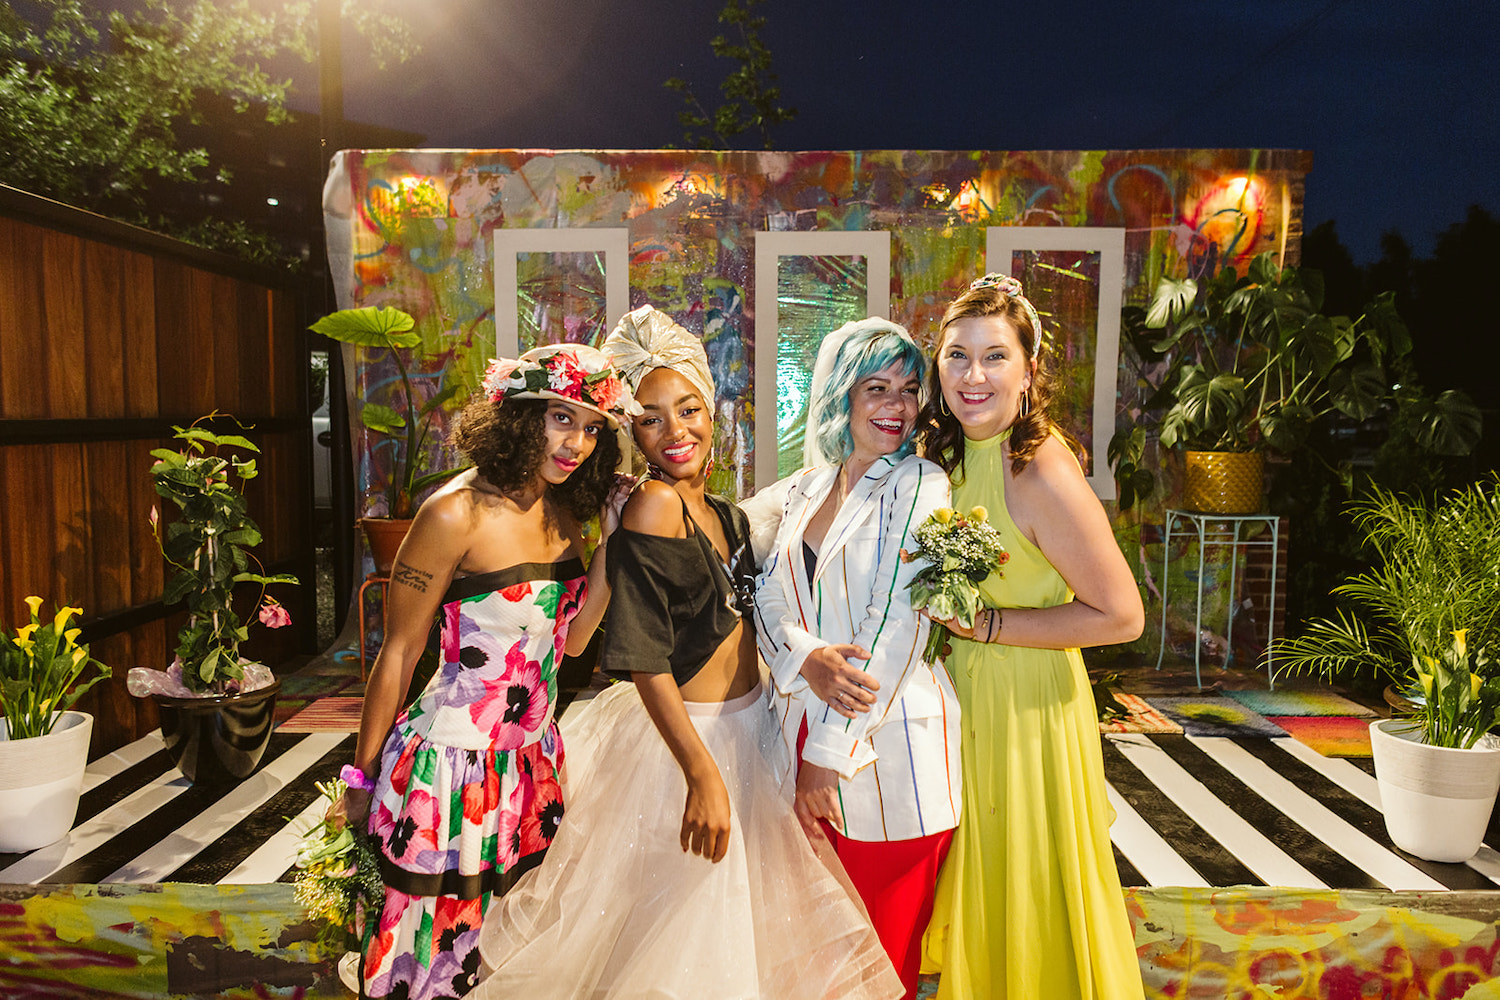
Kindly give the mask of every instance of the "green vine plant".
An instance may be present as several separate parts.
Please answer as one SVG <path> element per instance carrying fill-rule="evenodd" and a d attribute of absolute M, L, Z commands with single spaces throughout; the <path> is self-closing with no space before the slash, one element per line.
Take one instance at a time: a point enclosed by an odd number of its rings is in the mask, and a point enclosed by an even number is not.
<path fill-rule="evenodd" d="M 183 684 L 206 695 L 233 693 L 244 675 L 239 649 L 249 630 L 233 609 L 233 591 L 242 582 L 260 585 L 259 619 L 271 628 L 290 623 L 285 610 L 264 592 L 271 584 L 299 584 L 298 578 L 289 574 L 266 575 L 249 567 L 264 568 L 249 550 L 263 541 L 261 531 L 249 516 L 240 488 L 257 474 L 255 457 L 260 448 L 241 435 L 216 433 L 202 425 L 222 415 L 215 411 L 186 428 L 174 426 L 175 437 L 184 444 L 179 450 L 155 449 L 151 474 L 156 492 L 176 505 L 182 517 L 163 526 L 154 506 L 151 518 L 152 530 L 165 559 L 176 571 L 167 584 L 162 600 L 169 605 L 185 601 L 190 617 L 187 625 L 179 632 L 176 653 L 181 662 Z"/>

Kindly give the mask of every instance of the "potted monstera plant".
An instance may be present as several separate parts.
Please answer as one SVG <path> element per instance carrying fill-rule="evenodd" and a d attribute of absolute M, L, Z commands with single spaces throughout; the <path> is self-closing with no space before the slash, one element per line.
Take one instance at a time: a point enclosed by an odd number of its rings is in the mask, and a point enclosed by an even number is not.
<path fill-rule="evenodd" d="M 1411 413 L 1420 445 L 1440 455 L 1466 455 L 1478 439 L 1481 421 L 1477 408 L 1461 393 L 1449 391 L 1432 398 L 1394 377 L 1411 351 L 1411 340 L 1390 293 L 1377 297 L 1358 318 L 1322 314 L 1323 284 L 1319 271 L 1279 266 L 1271 252 L 1255 257 L 1242 276 L 1230 266 L 1205 279 L 1163 277 L 1147 309 L 1128 307 L 1121 315 L 1126 350 L 1135 356 L 1142 385 L 1142 406 L 1128 410 L 1107 450 L 1123 510 L 1156 491 L 1156 474 L 1145 459 L 1148 439 L 1154 436 L 1162 449 L 1184 450 L 1184 507 L 1223 514 L 1255 513 L 1261 509 L 1264 453 L 1297 453 L 1315 422 L 1335 412 L 1357 423 L 1391 405 Z"/>
<path fill-rule="evenodd" d="M 393 451 L 392 473 L 386 495 L 386 516 L 360 518 L 378 570 L 388 571 L 411 522 L 417 497 L 425 490 L 455 476 L 463 467 L 423 473 L 422 469 L 427 456 L 427 441 L 434 414 L 462 388 L 450 382 L 419 401 L 404 354 L 422 345 L 413 316 L 397 308 L 364 307 L 339 310 L 321 318 L 309 329 L 332 340 L 390 354 L 400 378 L 388 387 L 389 398 L 383 402 L 373 398 L 365 400 L 359 411 L 360 420 L 370 432 L 389 437 Z"/>
<path fill-rule="evenodd" d="M 1374 557 L 1372 567 L 1347 579 L 1334 593 L 1351 603 L 1335 617 L 1310 621 L 1302 635 L 1276 643 L 1275 656 L 1283 673 L 1314 672 L 1327 678 L 1370 671 L 1388 685 L 1386 698 L 1398 708 L 1395 717 L 1371 723 L 1371 742 L 1387 829 L 1396 846 L 1431 861 L 1465 861 L 1479 849 L 1500 785 L 1500 743 L 1489 733 L 1500 717 L 1500 546 L 1500 489 L 1491 481 L 1459 490 L 1433 505 L 1379 490 L 1353 506 L 1353 517 Z"/>
<path fill-rule="evenodd" d="M 165 671 L 137 667 L 129 672 L 129 688 L 134 695 L 152 697 L 160 712 L 163 738 L 183 774 L 192 781 L 218 783 L 245 778 L 257 767 L 270 736 L 275 702 L 281 684 L 267 667 L 241 658 L 240 646 L 248 637 L 248 624 L 241 620 L 234 599 L 237 586 L 259 586 L 257 619 L 272 629 L 291 623 L 287 610 L 265 592 L 269 585 L 299 583 L 295 575 L 263 573 L 251 550 L 262 541 L 261 531 L 249 516 L 241 487 L 256 475 L 257 446 L 242 435 L 217 433 L 205 426 L 220 415 L 215 411 L 188 427 L 173 427 L 181 447 L 154 450 L 151 474 L 156 493 L 176 506 L 179 517 L 166 523 L 152 508 L 151 526 L 166 562 L 173 571 L 162 598 L 166 604 L 185 603 L 190 617 L 177 636 L 176 661 Z"/>
<path fill-rule="evenodd" d="M 0 852 L 30 851 L 47 845 L 65 835 L 75 821 L 93 724 L 92 715 L 71 708 L 90 687 L 111 674 L 109 668 L 90 656 L 88 645 L 77 642 L 82 631 L 70 623 L 83 609 L 61 605 L 49 619 L 42 615 L 42 597 L 26 597 L 30 622 L 13 629 L 0 627 L 0 738 Z M 91 668 L 97 668 L 91 678 L 83 679 Z"/>

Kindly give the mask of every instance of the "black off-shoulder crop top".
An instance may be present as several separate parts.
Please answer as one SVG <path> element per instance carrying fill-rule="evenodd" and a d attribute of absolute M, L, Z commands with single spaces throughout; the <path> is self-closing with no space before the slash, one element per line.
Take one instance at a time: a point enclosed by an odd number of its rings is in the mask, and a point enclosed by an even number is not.
<path fill-rule="evenodd" d="M 618 528 L 609 539 L 607 574 L 612 589 L 600 663 L 607 675 L 628 680 L 631 673 L 671 673 L 679 685 L 694 677 L 741 620 L 752 628 L 751 604 L 757 570 L 749 544 L 749 524 L 745 513 L 725 498 L 710 495 L 706 498 L 719 519 L 729 545 L 730 559 L 726 567 L 708 538 L 683 507 L 689 537 L 671 538 Z"/>

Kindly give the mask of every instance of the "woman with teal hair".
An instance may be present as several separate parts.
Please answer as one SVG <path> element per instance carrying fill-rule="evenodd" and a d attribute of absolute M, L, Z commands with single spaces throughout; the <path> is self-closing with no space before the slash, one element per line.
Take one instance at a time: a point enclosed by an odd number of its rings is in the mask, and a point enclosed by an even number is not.
<path fill-rule="evenodd" d="M 920 565 L 902 560 L 903 550 L 916 550 L 913 534 L 932 512 L 949 504 L 949 479 L 939 467 L 911 453 L 927 362 L 905 329 L 881 318 L 849 323 L 824 339 L 814 374 L 802 469 L 786 488 L 780 528 L 756 590 L 757 637 L 774 682 L 773 701 L 796 772 L 795 812 L 812 838 L 828 837 L 860 895 L 909 998 L 916 994 L 920 941 L 932 909 L 937 874 L 959 818 L 959 710 L 954 689 L 942 666 L 922 659 L 930 623 L 911 607 L 907 586 Z"/>

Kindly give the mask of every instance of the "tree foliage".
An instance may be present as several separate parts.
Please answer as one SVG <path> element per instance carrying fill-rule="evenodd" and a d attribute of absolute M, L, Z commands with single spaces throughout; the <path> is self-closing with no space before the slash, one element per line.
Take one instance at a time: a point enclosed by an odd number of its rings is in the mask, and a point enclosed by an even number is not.
<path fill-rule="evenodd" d="M 176 130 L 183 123 L 199 123 L 198 99 L 207 93 L 228 97 L 240 113 L 254 108 L 272 122 L 284 121 L 290 80 L 273 78 L 264 67 L 276 56 L 289 53 L 311 61 L 316 55 L 316 20 L 311 0 L 253 9 L 248 0 L 144 0 L 133 13 L 107 9 L 100 0 L 36 0 L 25 5 L 26 17 L 11 0 L 0 0 L 0 140 L 7 150 L 0 162 L 0 182 L 82 207 L 120 215 L 142 207 L 146 184 L 156 177 L 169 182 L 198 182 L 210 168 L 227 180 L 225 168 L 212 165 L 204 148 L 181 145 Z M 345 17 L 369 39 L 376 64 L 407 59 L 415 50 L 404 23 L 393 16 L 351 4 Z"/>
<path fill-rule="evenodd" d="M 765 0 L 728 0 L 718 16 L 719 23 L 733 26 L 737 33 L 737 42 L 722 34 L 715 36 L 710 43 L 714 55 L 738 62 L 719 85 L 725 101 L 710 114 L 685 79 L 674 77 L 665 82 L 665 87 L 683 95 L 686 107 L 678 113 L 678 120 L 684 129 L 684 144 L 690 148 L 736 148 L 735 138 L 747 132 L 757 135 L 765 149 L 773 148 L 771 128 L 796 118 L 797 109 L 783 107 L 776 75 L 772 69 L 772 54 L 759 35 L 767 20 L 751 11 Z"/>

